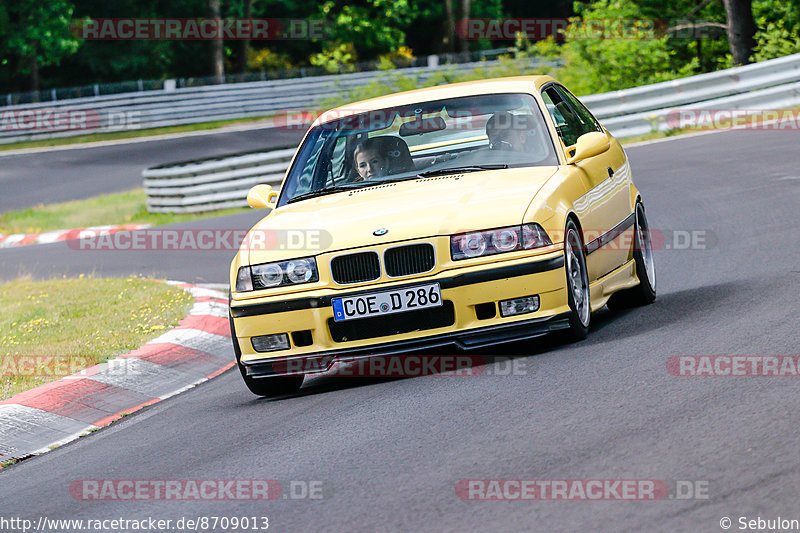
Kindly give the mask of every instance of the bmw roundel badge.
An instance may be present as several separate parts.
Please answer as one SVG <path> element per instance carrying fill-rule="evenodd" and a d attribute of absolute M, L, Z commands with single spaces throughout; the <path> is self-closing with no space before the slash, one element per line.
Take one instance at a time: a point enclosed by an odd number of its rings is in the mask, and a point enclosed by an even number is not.
<path fill-rule="evenodd" d="M 375 230 L 373 233 L 374 236 L 382 236 L 387 234 L 389 230 L 385 228 L 382 228 Z"/>

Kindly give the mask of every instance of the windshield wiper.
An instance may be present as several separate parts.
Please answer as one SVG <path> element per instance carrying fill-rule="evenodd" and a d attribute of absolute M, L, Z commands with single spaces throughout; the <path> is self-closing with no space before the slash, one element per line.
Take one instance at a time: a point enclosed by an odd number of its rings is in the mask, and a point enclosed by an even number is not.
<path fill-rule="evenodd" d="M 315 197 L 346 191 L 352 190 L 363 187 L 360 183 L 354 187 L 354 183 L 348 186 L 343 185 L 333 186 L 311 191 L 301 194 L 290 199 L 286 202 L 287 204 Z"/>
<path fill-rule="evenodd" d="M 424 171 L 414 176 L 410 176 L 373 181 L 365 181 L 343 185 L 332 186 L 316 190 L 301 194 L 290 199 L 286 203 L 292 203 L 303 200 L 335 193 L 363 188 L 367 188 L 384 184 L 405 181 L 417 178 L 421 178 L 442 175 L 469 172 L 503 169 L 508 168 L 507 163 L 495 164 L 472 165 Z"/>
<path fill-rule="evenodd" d="M 416 179 L 419 175 L 411 175 L 413 176 L 408 176 L 392 178 L 381 180 L 374 181 L 372 186 L 377 186 L 386 184 L 390 183 L 394 183 L 406 181 Z"/>
<path fill-rule="evenodd" d="M 466 172 L 475 172 L 487 170 L 491 170 L 504 169 L 508 168 L 508 165 L 504 163 L 494 164 L 474 165 L 451 167 L 420 172 L 416 177 L 427 177 Z"/>

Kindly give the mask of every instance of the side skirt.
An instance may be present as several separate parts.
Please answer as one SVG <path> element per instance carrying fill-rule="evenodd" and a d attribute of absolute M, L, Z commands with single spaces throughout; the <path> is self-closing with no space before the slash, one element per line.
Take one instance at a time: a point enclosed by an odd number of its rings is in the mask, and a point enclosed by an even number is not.
<path fill-rule="evenodd" d="M 612 294 L 621 290 L 636 286 L 639 282 L 635 269 L 635 262 L 632 258 L 631 260 L 601 278 L 590 284 L 590 289 L 591 307 L 592 311 L 596 311 L 605 305 Z"/>

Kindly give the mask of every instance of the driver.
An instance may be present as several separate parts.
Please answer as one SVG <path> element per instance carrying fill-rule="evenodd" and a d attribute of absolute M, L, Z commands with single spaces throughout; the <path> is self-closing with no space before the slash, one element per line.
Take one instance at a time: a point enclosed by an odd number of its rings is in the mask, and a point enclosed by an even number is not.
<path fill-rule="evenodd" d="M 354 160 L 355 168 L 358 174 L 355 178 L 355 181 L 362 181 L 381 177 L 386 175 L 389 164 L 388 158 L 381 151 L 378 138 L 369 138 L 357 145 L 354 151 Z"/>
<path fill-rule="evenodd" d="M 533 147 L 528 145 L 533 144 L 532 140 L 538 136 L 538 126 L 534 117 L 530 115 L 514 115 L 508 112 L 503 111 L 494 114 L 486 123 L 486 133 L 489 140 L 489 148 L 493 150 L 501 150 L 523 152 L 530 152 Z"/>

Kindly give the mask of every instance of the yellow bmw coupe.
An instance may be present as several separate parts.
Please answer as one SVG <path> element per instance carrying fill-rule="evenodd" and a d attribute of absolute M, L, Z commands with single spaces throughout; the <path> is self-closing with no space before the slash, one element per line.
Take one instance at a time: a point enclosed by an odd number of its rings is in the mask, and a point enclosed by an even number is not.
<path fill-rule="evenodd" d="M 248 389 L 260 396 L 283 395 L 300 388 L 305 374 L 328 370 L 334 363 L 381 355 L 416 353 L 443 345 L 465 350 L 562 331 L 578 341 L 588 334 L 592 312 L 605 305 L 616 307 L 647 304 L 656 298 L 655 266 L 644 206 L 623 148 L 576 97 L 550 76 L 523 76 L 426 88 L 363 101 L 325 112 L 311 126 L 294 156 L 279 192 L 258 184 L 247 194 L 250 207 L 272 209 L 250 232 L 230 265 L 230 324 L 238 364 Z"/>

